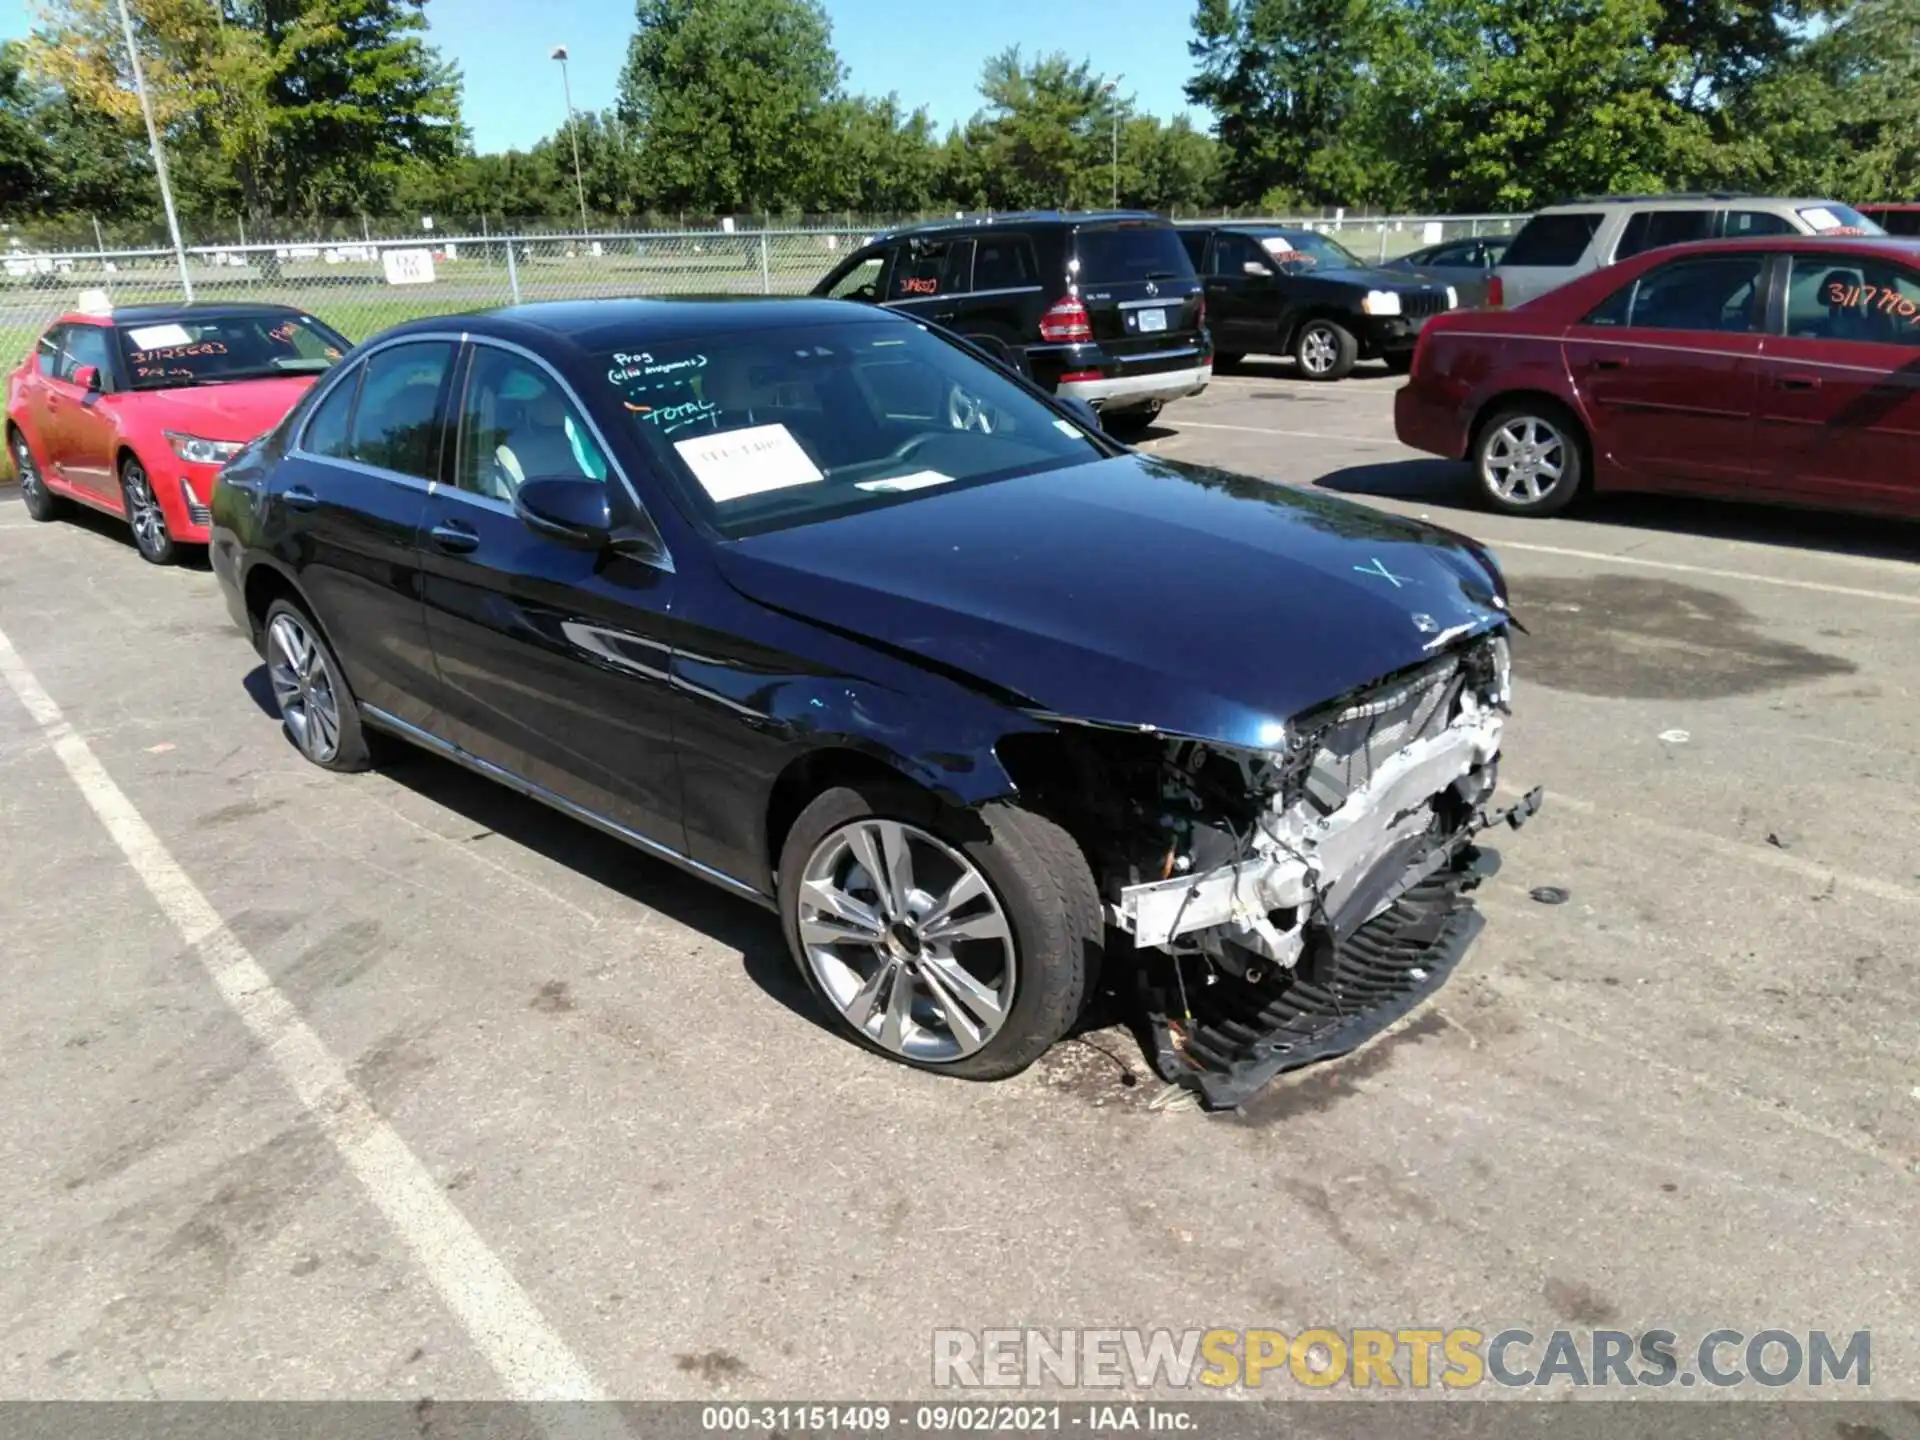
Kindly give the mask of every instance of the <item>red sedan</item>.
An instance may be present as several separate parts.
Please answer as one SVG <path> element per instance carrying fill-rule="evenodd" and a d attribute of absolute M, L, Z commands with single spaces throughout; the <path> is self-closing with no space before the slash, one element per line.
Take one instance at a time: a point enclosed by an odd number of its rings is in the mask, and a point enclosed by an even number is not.
<path fill-rule="evenodd" d="M 1407 446 L 1472 463 L 1479 488 L 1491 507 L 1514 514 L 1547 515 L 1562 510 L 1584 490 L 1676 492 L 1920 518 L 1920 243 L 1894 238 L 1785 237 L 1682 245 L 1651 251 L 1582 278 L 1510 311 L 1459 312 L 1427 322 L 1408 381 L 1395 397 L 1396 432 Z"/>
<path fill-rule="evenodd" d="M 168 563 L 179 545 L 206 543 L 212 482 L 220 467 L 250 441 L 279 421 L 314 381 L 350 348 L 350 342 L 301 311 L 262 303 L 131 306 L 106 315 L 77 313 L 57 319 L 7 381 L 6 437 L 28 513 L 36 520 L 55 519 L 69 500 L 127 518 L 141 556 L 156 564 Z"/>

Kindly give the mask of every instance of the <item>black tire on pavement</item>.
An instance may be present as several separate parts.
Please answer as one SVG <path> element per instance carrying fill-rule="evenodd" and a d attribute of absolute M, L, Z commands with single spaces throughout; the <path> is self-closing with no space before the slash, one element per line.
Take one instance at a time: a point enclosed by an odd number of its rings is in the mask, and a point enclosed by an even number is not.
<path fill-rule="evenodd" d="M 1359 348 L 1357 339 L 1347 328 L 1332 319 L 1316 318 L 1303 322 L 1294 336 L 1292 355 L 1303 378 L 1319 382 L 1331 382 L 1345 379 L 1357 362 Z"/>
<path fill-rule="evenodd" d="M 374 759 L 356 701 L 337 658 L 308 611 L 295 601 L 281 597 L 269 607 L 263 627 L 263 646 L 269 678 L 288 738 L 306 759 L 324 769 L 345 773 L 365 771 Z M 300 706 L 324 705 L 331 699 L 333 720 L 331 737 L 324 725 L 316 728 L 311 708 L 300 714 Z M 312 662 L 304 661 L 311 646 Z"/>

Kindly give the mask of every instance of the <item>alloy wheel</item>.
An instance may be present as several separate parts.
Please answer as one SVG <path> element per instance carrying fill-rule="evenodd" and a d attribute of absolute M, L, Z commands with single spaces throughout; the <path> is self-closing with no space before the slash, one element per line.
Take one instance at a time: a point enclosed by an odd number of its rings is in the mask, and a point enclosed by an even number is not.
<path fill-rule="evenodd" d="M 136 461 L 129 459 L 124 466 L 122 478 L 129 521 L 140 549 L 149 556 L 159 555 L 165 552 L 168 542 L 166 521 L 144 468 Z"/>
<path fill-rule="evenodd" d="M 1016 962 L 1011 926 L 998 898 L 979 869 L 961 853 L 912 824 L 871 817 L 846 824 L 820 840 L 804 869 L 797 899 L 797 930 L 810 970 L 820 989 L 853 1028 L 886 1051 L 923 1063 L 950 1062 L 974 1054 L 990 1042 L 1004 1025 L 1015 998 Z"/>
<path fill-rule="evenodd" d="M 1517 504 L 1541 502 L 1562 480 L 1567 459 L 1566 440 L 1553 424 L 1537 416 L 1518 416 L 1501 425 L 1484 445 L 1481 467 L 1482 480 L 1492 494 L 1504 501 Z"/>
<path fill-rule="evenodd" d="M 1332 332 L 1326 326 L 1316 325 L 1309 328 L 1302 336 L 1299 358 L 1301 364 L 1310 374 L 1323 375 L 1332 370 L 1338 359 L 1338 343 Z"/>
<path fill-rule="evenodd" d="M 35 465 L 31 451 L 23 435 L 16 432 L 14 436 L 12 450 L 16 474 L 24 498 L 31 505 L 38 504 L 47 493 L 44 483 Z"/>
<path fill-rule="evenodd" d="M 338 691 L 329 663 L 317 641 L 293 614 L 282 612 L 269 625 L 267 665 L 271 685 L 284 722 L 297 746 L 309 758 L 324 765 L 338 754 L 341 727 Z"/>

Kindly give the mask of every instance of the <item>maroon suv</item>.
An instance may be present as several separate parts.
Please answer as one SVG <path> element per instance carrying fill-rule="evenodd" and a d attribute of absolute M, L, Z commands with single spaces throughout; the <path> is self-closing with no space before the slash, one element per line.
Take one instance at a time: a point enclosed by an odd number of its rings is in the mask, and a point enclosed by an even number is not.
<path fill-rule="evenodd" d="M 1920 240 L 1787 236 L 1682 245 L 1648 252 L 1579 279 L 1510 311 L 1459 312 L 1430 320 L 1417 348 L 1409 382 L 1395 397 L 1396 433 L 1407 446 L 1473 463 L 1478 486 L 1491 507 L 1514 514 L 1545 515 L 1561 511 L 1584 490 L 1664 491 L 1920 517 Z"/>

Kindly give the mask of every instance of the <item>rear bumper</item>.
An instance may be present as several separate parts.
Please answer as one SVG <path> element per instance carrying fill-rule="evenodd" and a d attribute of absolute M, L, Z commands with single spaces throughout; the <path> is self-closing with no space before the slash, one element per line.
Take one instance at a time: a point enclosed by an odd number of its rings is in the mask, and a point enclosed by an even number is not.
<path fill-rule="evenodd" d="M 1450 459 L 1464 459 L 1467 447 L 1467 425 L 1456 407 L 1430 396 L 1417 379 L 1401 387 L 1395 394 L 1394 409 L 1395 434 L 1400 443 L 1410 448 Z"/>
<path fill-rule="evenodd" d="M 1061 396 L 1085 400 L 1097 409 L 1119 410 L 1174 400 L 1198 394 L 1205 389 L 1212 377 L 1212 366 L 1210 362 L 1191 367 L 1138 374 L 1126 374 L 1096 379 L 1064 380 L 1057 384 L 1055 392 Z"/>

